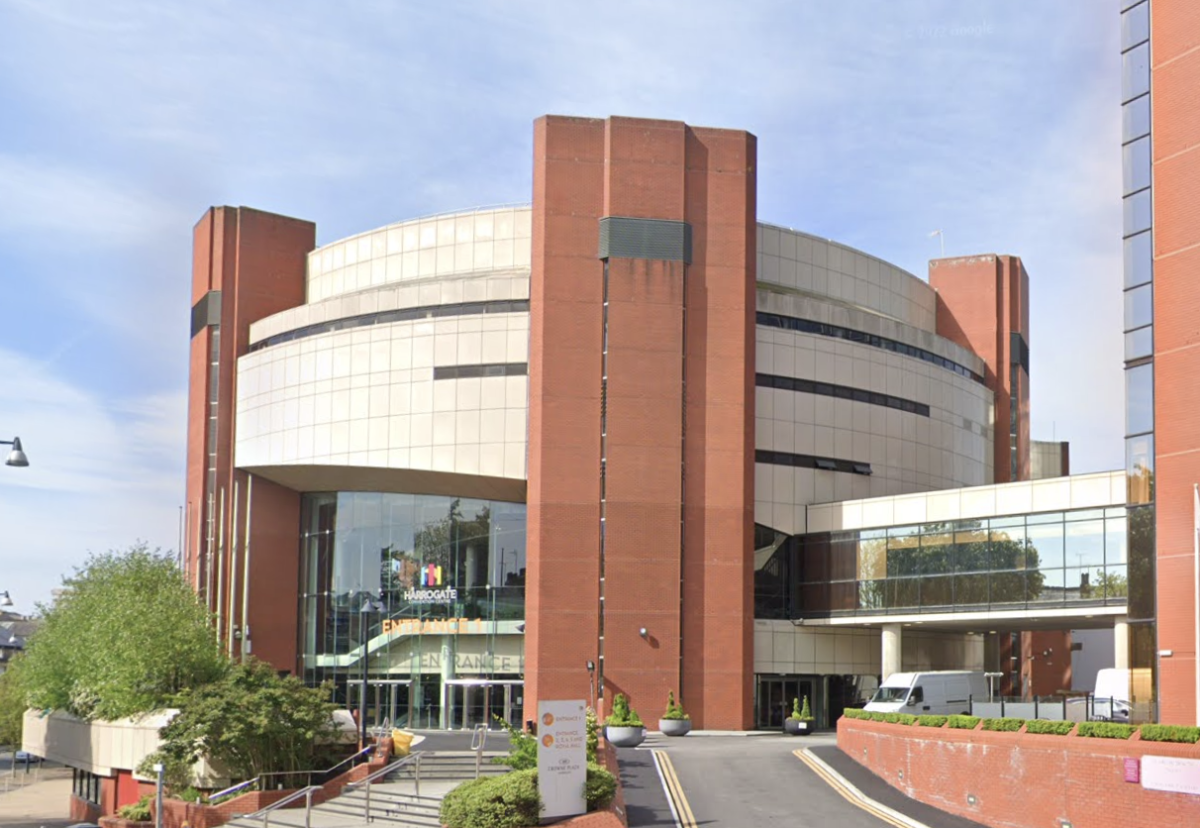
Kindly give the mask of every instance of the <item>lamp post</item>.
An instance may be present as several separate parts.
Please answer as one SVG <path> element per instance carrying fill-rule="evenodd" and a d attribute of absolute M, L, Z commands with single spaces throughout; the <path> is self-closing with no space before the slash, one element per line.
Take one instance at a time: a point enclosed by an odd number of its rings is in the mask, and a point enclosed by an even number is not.
<path fill-rule="evenodd" d="M 367 707 L 368 672 L 369 654 L 369 615 L 373 612 L 381 612 L 384 608 L 382 604 L 376 601 L 368 594 L 365 598 L 359 612 L 360 616 L 360 632 L 362 639 L 362 674 L 360 696 L 360 736 L 361 740 L 360 749 L 366 748 L 367 743 L 367 725 L 366 721 Z"/>
<path fill-rule="evenodd" d="M 10 441 L 0 440 L 0 445 L 10 445 L 12 448 L 5 462 L 6 465 L 16 467 L 27 467 L 29 464 L 28 458 L 22 448 L 21 442 L 19 437 L 15 437 Z"/>

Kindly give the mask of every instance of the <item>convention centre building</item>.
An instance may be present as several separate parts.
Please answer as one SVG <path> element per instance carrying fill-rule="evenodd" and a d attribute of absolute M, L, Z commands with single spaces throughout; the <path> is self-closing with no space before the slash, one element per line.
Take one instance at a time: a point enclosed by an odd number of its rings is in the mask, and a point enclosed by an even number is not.
<path fill-rule="evenodd" d="M 1190 640 L 1155 643 L 1155 593 L 1177 588 L 1156 581 L 1154 493 L 1164 521 L 1165 477 L 1154 486 L 1154 451 L 1131 439 L 1130 470 L 1068 477 L 1067 444 L 1033 442 L 1029 426 L 1029 277 L 1019 256 L 988 253 L 932 260 L 924 279 L 856 248 L 758 220 L 756 137 L 746 132 L 655 120 L 545 116 L 534 123 L 532 203 L 412 218 L 318 246 L 314 223 L 242 207 L 212 207 L 194 228 L 185 570 L 214 613 L 222 644 L 316 683 L 332 680 L 336 699 L 376 724 L 463 729 L 501 717 L 521 725 L 540 699 L 583 698 L 606 709 L 620 692 L 650 721 L 673 690 L 701 729 L 777 727 L 796 696 L 808 696 L 821 724 L 829 724 L 888 673 L 904 668 L 985 668 L 1013 695 L 1036 693 L 1039 672 L 1060 675 L 1072 646 L 1040 646 L 1089 628 L 1110 630 L 1109 664 L 1136 668 L 1145 715 L 1181 721 L 1192 717 L 1191 685 L 1158 703 L 1160 647 L 1171 646 L 1178 665 L 1195 656 Z M 1175 480 L 1171 509 L 1192 509 L 1192 487 Z M 1130 397 L 1131 417 L 1170 399 Z M 1193 605 L 1172 593 L 1169 611 L 1186 618 Z"/>

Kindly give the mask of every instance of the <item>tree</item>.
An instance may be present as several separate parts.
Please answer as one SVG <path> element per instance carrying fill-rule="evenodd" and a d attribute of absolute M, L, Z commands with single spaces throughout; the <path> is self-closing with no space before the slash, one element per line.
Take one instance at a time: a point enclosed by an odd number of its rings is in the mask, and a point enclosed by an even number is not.
<path fill-rule="evenodd" d="M 226 768 L 233 778 L 252 778 L 267 772 L 288 773 L 313 769 L 325 746 L 333 742 L 336 732 L 332 717 L 336 706 L 326 701 L 331 695 L 330 685 L 310 689 L 294 676 L 279 676 L 269 664 L 251 659 L 245 663 L 236 665 L 219 681 L 182 691 L 176 699 L 180 711 L 160 732 L 163 753 L 173 760 L 190 764 L 202 755 Z"/>
<path fill-rule="evenodd" d="M 0 674 L 0 746 L 19 746 L 21 743 L 24 711 L 28 708 L 25 691 L 20 682 L 23 656 L 18 655 L 9 665 L 6 671 Z"/>
<path fill-rule="evenodd" d="M 185 688 L 216 680 L 228 667 L 217 647 L 207 611 L 185 580 L 172 557 L 138 544 L 126 551 L 93 555 L 71 576 L 64 579 L 65 592 L 52 607 L 39 606 L 42 622 L 27 644 L 21 679 L 31 706 L 65 710 L 84 719 L 116 719 L 167 707 L 175 694 Z"/>

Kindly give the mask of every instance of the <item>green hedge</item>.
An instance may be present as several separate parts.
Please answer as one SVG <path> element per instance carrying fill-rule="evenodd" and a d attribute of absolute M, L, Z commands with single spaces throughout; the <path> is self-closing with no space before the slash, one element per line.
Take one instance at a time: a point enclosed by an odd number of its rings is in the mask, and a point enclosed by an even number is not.
<path fill-rule="evenodd" d="M 917 718 L 917 725 L 924 727 L 931 727 L 940 728 L 947 722 L 948 717 L 944 715 L 919 715 Z"/>
<path fill-rule="evenodd" d="M 1069 721 L 1030 720 L 1026 722 L 1026 733 L 1057 735 L 1068 735 L 1076 723 Z"/>
<path fill-rule="evenodd" d="M 585 793 L 586 805 L 589 812 L 607 808 L 611 803 L 615 795 L 617 784 L 614 774 L 594 764 L 588 763 L 585 786 Z"/>
<path fill-rule="evenodd" d="M 1192 743 L 1200 742 L 1200 727 L 1151 724 L 1143 724 L 1140 729 L 1142 741 Z"/>
<path fill-rule="evenodd" d="M 887 723 L 910 725 L 916 723 L 917 717 L 911 714 L 888 712 L 867 711 L 851 708 L 843 711 L 843 715 L 855 719 L 861 719 Z"/>
<path fill-rule="evenodd" d="M 983 718 L 983 729 L 988 731 L 1009 732 L 1016 732 L 1025 724 L 1026 720 L 1018 718 Z"/>
<path fill-rule="evenodd" d="M 452 828 L 524 828 L 538 824 L 542 805 L 537 787 L 537 769 L 526 769 L 490 777 L 486 776 L 460 784 L 448 793 L 442 801 L 439 814 L 442 822 Z"/>
<path fill-rule="evenodd" d="M 843 710 L 843 716 L 853 719 L 870 719 L 870 713 L 861 709 L 855 708 L 847 708 Z"/>
<path fill-rule="evenodd" d="M 1107 722 L 1084 722 L 1079 724 L 1078 735 L 1083 737 L 1119 739 L 1125 740 L 1129 738 L 1136 729 L 1132 726 L 1123 724 Z"/>
<path fill-rule="evenodd" d="M 980 717 L 965 715 L 952 715 L 948 717 L 948 727 L 955 729 L 964 729 L 973 730 L 981 720 Z"/>

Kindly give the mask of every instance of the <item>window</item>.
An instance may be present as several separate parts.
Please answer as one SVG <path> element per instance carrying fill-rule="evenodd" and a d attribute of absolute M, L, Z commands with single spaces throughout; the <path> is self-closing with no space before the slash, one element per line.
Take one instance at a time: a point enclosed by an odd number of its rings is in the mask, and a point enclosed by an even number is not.
<path fill-rule="evenodd" d="M 1134 435 L 1147 433 L 1153 430 L 1154 419 L 1153 412 L 1153 365 L 1148 363 L 1126 369 L 1126 431 L 1128 435 Z"/>
<path fill-rule="evenodd" d="M 1129 236 L 1149 229 L 1151 225 L 1151 210 L 1152 206 L 1150 190 L 1146 189 L 1132 195 L 1126 196 L 1123 202 L 1123 215 L 1124 235 Z"/>
<path fill-rule="evenodd" d="M 922 703 L 924 701 L 923 694 L 923 689 L 921 686 L 917 686 L 912 689 L 908 700 L 910 704 Z"/>
<path fill-rule="evenodd" d="M 1151 356 L 1153 352 L 1153 326 L 1147 326 L 1125 334 L 1125 361 L 1131 361 Z"/>
<path fill-rule="evenodd" d="M 1147 230 L 1124 240 L 1124 265 L 1125 287 L 1129 288 L 1150 282 L 1152 278 L 1152 260 L 1153 256 L 1152 239 L 1152 231 Z"/>
<path fill-rule="evenodd" d="M 1151 503 L 1154 498 L 1154 439 L 1152 434 L 1144 434 L 1126 439 L 1126 449 L 1127 501 L 1131 504 Z"/>
<path fill-rule="evenodd" d="M 1139 44 L 1143 43 L 1149 39 L 1149 1 L 1131 8 L 1121 14 L 1121 50 L 1125 51 Z"/>
<path fill-rule="evenodd" d="M 1125 291 L 1125 330 L 1133 330 L 1151 324 L 1153 320 L 1153 311 L 1152 288 L 1150 284 Z"/>
<path fill-rule="evenodd" d="M 1150 79 L 1149 60 L 1149 43 L 1144 43 L 1122 55 L 1122 102 L 1127 101 L 1149 92 Z"/>
<path fill-rule="evenodd" d="M 1147 94 L 1126 103 L 1122 109 L 1122 142 L 1128 142 L 1149 134 L 1150 130 L 1150 96 Z"/>
<path fill-rule="evenodd" d="M 1146 188 L 1151 185 L 1151 164 L 1150 137 L 1146 136 L 1138 139 L 1124 146 L 1122 151 L 1123 187 L 1123 194 L 1129 194 Z"/>

